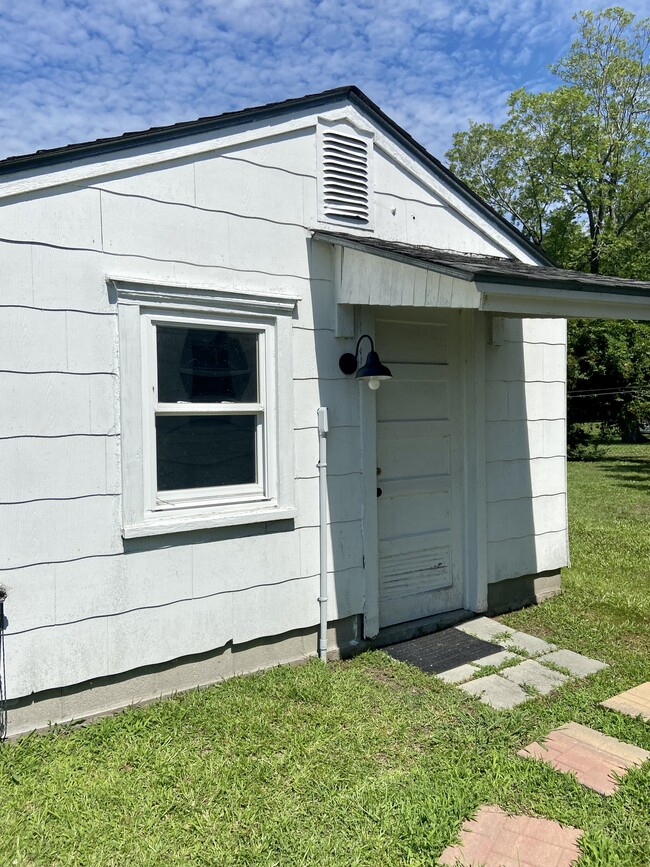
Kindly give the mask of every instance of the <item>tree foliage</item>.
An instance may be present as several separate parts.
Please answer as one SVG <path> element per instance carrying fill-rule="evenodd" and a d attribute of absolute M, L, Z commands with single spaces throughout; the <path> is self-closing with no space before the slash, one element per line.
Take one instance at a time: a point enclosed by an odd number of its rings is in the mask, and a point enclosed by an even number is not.
<path fill-rule="evenodd" d="M 535 93 L 520 88 L 509 96 L 507 120 L 501 125 L 471 123 L 468 130 L 456 133 L 448 157 L 451 168 L 502 214 L 510 218 L 527 237 L 565 268 L 650 280 L 650 18 L 640 20 L 620 6 L 598 12 L 583 11 L 576 16 L 578 35 L 565 56 L 550 68 L 560 82 L 554 90 Z M 650 369 L 646 359 L 650 344 L 647 325 L 576 320 L 569 325 L 569 391 L 619 389 L 619 396 L 598 400 L 580 397 L 569 401 L 569 422 L 603 420 L 617 425 L 628 434 L 639 420 L 648 417 L 648 405 L 639 391 L 650 384 Z"/>
<path fill-rule="evenodd" d="M 634 15 L 616 6 L 600 13 L 584 12 L 579 14 L 579 35 L 564 58 L 550 68 L 562 83 L 553 91 L 534 93 L 519 88 L 508 98 L 508 119 L 501 125 L 471 123 L 469 130 L 455 134 L 454 143 L 447 155 L 451 169 L 462 176 L 480 195 L 515 222 L 525 235 L 568 268 L 641 277 L 650 273 L 650 251 L 637 249 L 630 241 L 638 234 L 648 237 L 650 213 L 650 161 L 647 154 L 650 137 L 650 18 L 635 23 Z"/>

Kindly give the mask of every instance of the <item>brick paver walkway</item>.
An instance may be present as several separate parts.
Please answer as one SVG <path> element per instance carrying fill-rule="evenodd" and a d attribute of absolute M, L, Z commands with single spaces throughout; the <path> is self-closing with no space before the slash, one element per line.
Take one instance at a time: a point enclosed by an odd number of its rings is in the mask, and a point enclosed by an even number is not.
<path fill-rule="evenodd" d="M 650 753 L 638 747 L 621 741 L 584 726 L 571 722 L 549 733 L 541 744 L 536 742 L 519 751 L 518 755 L 543 761 L 559 771 L 574 774 L 580 783 L 604 795 L 612 795 L 620 784 L 616 777 L 623 777 L 631 767 L 639 766 L 650 758 Z"/>
<path fill-rule="evenodd" d="M 581 856 L 577 843 L 583 832 L 576 828 L 564 827 L 548 819 L 523 816 L 510 816 L 497 806 L 489 805 L 481 808 L 474 819 L 465 823 L 460 831 L 461 845 L 450 846 L 443 853 L 439 861 L 440 865 L 454 865 L 458 862 L 466 867 L 550 867 L 569 867 Z"/>
<path fill-rule="evenodd" d="M 641 717 L 646 720 L 650 720 L 650 681 L 630 689 L 602 702 L 602 706 L 622 713 L 634 717 Z"/>

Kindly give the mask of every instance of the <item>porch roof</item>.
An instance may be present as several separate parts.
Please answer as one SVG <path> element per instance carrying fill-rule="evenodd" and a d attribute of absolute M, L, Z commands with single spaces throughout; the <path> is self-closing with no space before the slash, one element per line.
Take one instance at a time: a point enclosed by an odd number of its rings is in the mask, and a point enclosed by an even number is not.
<path fill-rule="evenodd" d="M 313 233 L 314 240 L 328 242 L 356 253 L 343 260 L 339 302 L 344 303 L 359 303 L 388 305 L 457 307 L 526 316 L 650 319 L 650 282 L 592 274 L 546 265 L 533 265 L 509 258 L 456 253 L 439 249 L 329 231 L 319 230 Z M 435 279 L 428 278 L 424 289 L 413 288 L 414 275 L 408 271 L 414 268 L 433 272 Z M 360 261 L 359 254 L 388 262 L 376 269 Z M 359 281 L 364 278 L 373 283 L 364 289 Z M 400 279 L 404 281 L 405 291 L 398 286 Z M 386 282 L 393 284 L 387 289 Z"/>

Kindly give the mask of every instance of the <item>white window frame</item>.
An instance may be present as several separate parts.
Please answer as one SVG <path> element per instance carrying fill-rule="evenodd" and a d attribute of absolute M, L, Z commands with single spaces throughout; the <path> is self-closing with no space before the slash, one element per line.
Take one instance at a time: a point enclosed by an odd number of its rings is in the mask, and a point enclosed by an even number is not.
<path fill-rule="evenodd" d="M 293 458 L 291 320 L 297 299 L 294 295 L 253 293 L 211 288 L 144 284 L 115 278 L 108 281 L 116 296 L 118 312 L 122 464 L 123 537 L 127 538 L 230 525 L 289 519 L 295 516 Z M 254 404 L 158 404 L 156 325 L 196 327 L 218 330 L 251 331 L 258 335 L 258 402 Z M 242 414 L 257 416 L 256 458 L 257 476 L 255 483 L 203 489 L 157 492 L 157 480 L 155 420 L 157 415 L 194 415 Z"/>

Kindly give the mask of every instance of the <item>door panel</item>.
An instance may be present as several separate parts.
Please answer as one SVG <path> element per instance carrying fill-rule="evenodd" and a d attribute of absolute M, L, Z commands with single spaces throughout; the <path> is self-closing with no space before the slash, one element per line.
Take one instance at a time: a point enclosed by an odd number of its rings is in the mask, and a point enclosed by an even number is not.
<path fill-rule="evenodd" d="M 462 588 L 460 570 L 460 452 L 458 362 L 458 318 L 450 314 L 439 321 L 415 322 L 377 319 L 375 331 L 383 362 L 392 369 L 394 379 L 383 384 L 377 395 L 377 418 L 378 508 L 380 627 L 411 620 L 462 607 Z"/>

